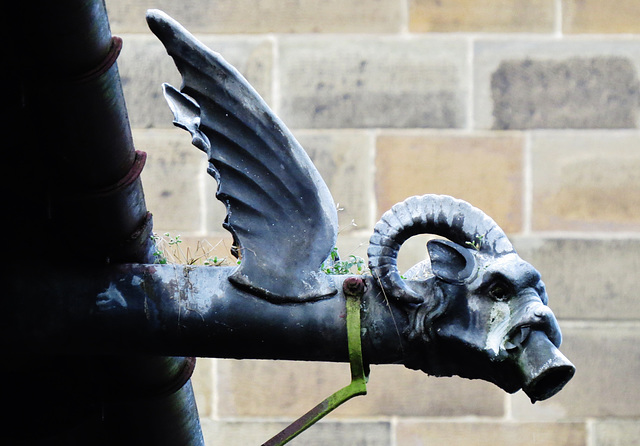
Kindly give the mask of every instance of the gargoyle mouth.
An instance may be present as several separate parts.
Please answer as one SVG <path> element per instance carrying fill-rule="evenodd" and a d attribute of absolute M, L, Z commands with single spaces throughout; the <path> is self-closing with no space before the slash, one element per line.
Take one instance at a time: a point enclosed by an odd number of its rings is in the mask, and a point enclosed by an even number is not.
<path fill-rule="evenodd" d="M 521 325 L 512 329 L 506 337 L 504 344 L 504 348 L 509 352 L 511 352 L 521 347 L 525 342 L 528 338 L 531 332 L 531 327 L 528 325 Z"/>
<path fill-rule="evenodd" d="M 575 367 L 558 349 L 549 339 L 546 333 L 536 330 L 531 332 L 529 327 L 523 326 L 519 335 L 524 337 L 520 348 L 514 351 L 516 365 L 520 371 L 523 391 L 528 395 L 532 403 L 550 398 L 562 389 L 573 376 L 575 372 Z"/>

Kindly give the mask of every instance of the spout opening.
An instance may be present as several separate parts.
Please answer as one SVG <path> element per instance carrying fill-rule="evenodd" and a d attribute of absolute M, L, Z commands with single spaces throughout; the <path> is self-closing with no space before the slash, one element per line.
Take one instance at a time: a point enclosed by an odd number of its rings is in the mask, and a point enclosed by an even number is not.
<path fill-rule="evenodd" d="M 549 339 L 545 332 L 536 330 L 531 332 L 519 354 L 518 363 L 522 374 L 523 390 L 529 397 L 532 403 L 550 398 L 561 390 L 573 376 L 575 372 L 575 367 L 557 348 Z"/>
<path fill-rule="evenodd" d="M 547 399 L 553 396 L 557 393 L 571 380 L 575 373 L 575 366 L 568 364 L 564 365 L 559 365 L 548 369 L 533 379 L 523 390 L 529 397 L 533 403 Z"/>

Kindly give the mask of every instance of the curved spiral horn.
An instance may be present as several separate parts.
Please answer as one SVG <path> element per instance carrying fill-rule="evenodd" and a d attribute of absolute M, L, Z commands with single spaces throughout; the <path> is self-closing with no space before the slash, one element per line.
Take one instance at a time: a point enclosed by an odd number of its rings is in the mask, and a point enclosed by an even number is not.
<path fill-rule="evenodd" d="M 369 267 L 387 294 L 401 301 L 416 303 L 422 302 L 424 298 L 411 290 L 399 274 L 397 267 L 397 256 L 401 246 L 411 236 L 422 234 L 432 234 L 444 237 L 464 247 L 470 243 L 482 252 L 499 255 L 515 251 L 502 229 L 488 216 L 482 211 L 466 202 L 449 196 L 428 194 L 421 196 L 413 196 L 395 205 L 383 215 L 374 228 L 374 232 L 370 239 L 368 251 Z"/>

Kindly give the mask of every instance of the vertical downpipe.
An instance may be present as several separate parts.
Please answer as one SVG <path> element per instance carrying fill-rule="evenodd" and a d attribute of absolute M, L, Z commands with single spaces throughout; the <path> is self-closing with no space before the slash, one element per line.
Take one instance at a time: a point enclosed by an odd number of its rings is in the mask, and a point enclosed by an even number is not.
<path fill-rule="evenodd" d="M 12 74 L 19 78 L 20 98 L 12 102 L 20 119 L 14 131 L 24 131 L 17 158 L 24 167 L 24 177 L 36 176 L 33 182 L 23 181 L 29 193 L 15 187 L 16 203 L 35 193 L 44 197 L 25 210 L 27 216 L 16 228 L 26 235 L 39 232 L 40 240 L 50 252 L 56 252 L 56 264 L 103 265 L 107 263 L 152 263 L 151 214 L 147 211 L 139 175 L 146 155 L 135 150 L 116 61 L 122 41 L 111 36 L 104 0 L 65 0 L 54 2 L 39 2 L 35 5 L 12 4 L 7 12 L 14 23 L 10 28 L 12 51 L 15 57 Z M 190 378 L 195 362 L 194 358 L 119 356 L 98 357 L 92 351 L 81 357 L 42 357 L 17 361 L 14 370 L 4 370 L 14 388 L 9 392 L 15 401 L 10 419 L 24 423 L 30 429 L 23 429 L 5 420 L 6 428 L 0 437 L 20 438 L 20 444 L 61 444 L 178 445 L 195 446 L 204 444 Z M 17 406 L 32 410 L 35 399 L 43 416 L 30 415 L 26 421 Z"/>

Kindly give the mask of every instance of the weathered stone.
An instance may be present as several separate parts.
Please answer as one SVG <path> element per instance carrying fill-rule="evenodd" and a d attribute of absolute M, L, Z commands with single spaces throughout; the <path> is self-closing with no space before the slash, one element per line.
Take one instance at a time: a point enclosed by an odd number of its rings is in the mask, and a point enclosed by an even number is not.
<path fill-rule="evenodd" d="M 573 379 L 556 395 L 550 399 L 532 405 L 524 394 L 518 393 L 512 399 L 512 413 L 517 420 L 572 420 L 593 417 L 631 417 L 640 418 L 640 401 L 637 397 L 637 378 L 640 374 L 640 326 L 636 323 L 613 322 L 609 323 L 587 323 L 575 322 L 571 323 L 560 320 L 560 325 L 563 332 L 563 342 L 560 350 L 576 365 L 576 373 Z"/>
<path fill-rule="evenodd" d="M 294 38 L 283 38 L 280 45 L 280 83 L 281 105 L 279 112 L 283 121 L 292 128 L 409 127 L 430 127 L 443 128 L 464 126 L 466 115 L 465 103 L 468 77 L 466 62 L 467 47 L 464 41 L 427 38 L 373 37 L 312 38 L 299 36 Z"/>
<path fill-rule="evenodd" d="M 640 420 L 612 420 L 598 421 L 594 424 L 593 433 L 594 439 L 593 446 L 613 446 L 636 445 L 640 439 Z"/>
<path fill-rule="evenodd" d="M 426 259 L 428 256 L 426 245 L 429 240 L 434 238 L 434 235 L 423 234 L 411 237 L 407 241 L 403 243 L 402 247 L 399 253 L 397 262 L 399 271 L 402 274 L 412 267 Z"/>
<path fill-rule="evenodd" d="M 207 174 L 206 178 L 204 180 L 204 206 L 203 210 L 205 217 L 207 232 L 212 232 L 216 233 L 224 229 L 222 225 L 225 220 L 227 213 L 226 205 L 215 197 L 218 186 L 218 184 L 213 177 Z"/>
<path fill-rule="evenodd" d="M 192 32 L 213 33 L 319 33 L 385 33 L 398 32 L 402 25 L 402 2 L 397 0 L 325 0 L 321 2 L 313 0 L 218 0 L 214 2 L 206 0 L 193 0 L 186 2 L 177 2 L 169 0 L 160 0 L 152 2 L 116 0 L 110 0 L 107 5 L 112 28 L 117 33 L 144 33 L 149 31 L 144 20 L 147 8 L 156 8 L 164 11 L 177 20 Z"/>
<path fill-rule="evenodd" d="M 144 128 L 153 127 L 168 128 L 172 127 L 173 116 L 163 97 L 161 84 L 166 82 L 176 86 L 180 85 L 180 75 L 172 61 L 159 41 L 151 36 L 140 36 L 128 35 L 124 37 L 123 49 L 118 59 L 118 65 L 130 121 L 133 128 Z"/>
<path fill-rule="evenodd" d="M 554 25 L 554 15 L 555 9 L 553 0 L 511 0 L 498 2 L 487 0 L 409 0 L 409 29 L 413 32 L 552 32 Z"/>
<path fill-rule="evenodd" d="M 218 413 L 224 417 L 246 416 L 251 417 L 298 417 L 349 382 L 350 376 L 348 364 L 339 364 L 278 361 L 237 361 L 225 360 L 218 364 L 219 378 Z M 421 372 L 411 371 L 399 365 L 372 366 L 367 395 L 350 400 L 330 415 L 329 420 L 358 416 L 459 416 L 468 415 L 499 416 L 503 414 L 504 392 L 487 382 L 466 380 L 459 378 L 440 378 L 428 377 Z"/>
<path fill-rule="evenodd" d="M 640 137 L 634 132 L 597 133 L 559 132 L 534 133 L 531 144 L 532 162 L 532 229 L 538 230 L 640 231 L 640 218 L 637 211 L 640 207 L 640 153 L 637 149 L 640 144 Z"/>
<path fill-rule="evenodd" d="M 286 422 L 265 421 L 221 420 L 211 419 L 203 417 L 200 421 L 206 445 L 244 446 L 247 445 L 260 445 L 275 435 L 287 426 Z"/>
<path fill-rule="evenodd" d="M 377 214 L 381 215 L 394 204 L 411 196 L 429 193 L 450 195 L 467 201 L 486 212 L 507 232 L 517 232 L 522 230 L 523 156 L 524 139 L 518 133 L 503 133 L 498 135 L 478 134 L 453 134 L 384 132 L 377 138 L 376 165 L 376 180 Z"/>
<path fill-rule="evenodd" d="M 532 423 L 494 422 L 448 422 L 408 421 L 400 420 L 397 427 L 397 445 L 433 445 L 464 446 L 468 445 L 481 446 L 512 445 L 516 444 L 531 445 L 560 446 L 584 446 L 588 440 L 585 423 Z"/>
<path fill-rule="evenodd" d="M 564 33 L 636 33 L 640 32 L 640 23 L 637 19 L 640 14 L 640 4 L 635 0 L 613 0 L 605 2 L 598 0 L 563 0 L 562 29 Z"/>
<path fill-rule="evenodd" d="M 209 417 L 213 415 L 212 411 L 213 407 L 215 383 L 215 363 L 216 359 L 206 358 L 198 358 L 196 362 L 196 367 L 192 376 L 191 380 L 195 396 L 198 409 L 198 413 L 200 417 Z"/>
<path fill-rule="evenodd" d="M 135 129 L 133 133 L 134 141 L 137 149 L 147 153 L 147 161 L 142 176 L 147 207 L 153 215 L 155 229 L 165 231 L 197 231 L 201 230 L 200 220 L 201 210 L 199 177 L 206 175 L 206 156 L 190 145 L 190 138 L 184 136 L 181 131 L 163 130 L 158 129 L 150 130 Z"/>
<path fill-rule="evenodd" d="M 600 38 L 566 39 L 479 39 L 475 41 L 473 57 L 474 75 L 474 111 L 473 122 L 475 127 L 487 129 L 522 128 L 636 128 L 640 119 L 637 112 L 639 92 L 638 77 L 640 70 L 640 46 L 635 39 L 604 39 Z"/>
<path fill-rule="evenodd" d="M 635 128 L 640 90 L 636 69 L 628 59 L 620 57 L 607 57 L 585 58 L 577 57 L 561 61 L 524 59 L 503 61 L 492 75 L 491 86 L 494 106 L 493 113 L 495 119 L 494 128 L 502 130 L 509 129 L 550 128 Z"/>
<path fill-rule="evenodd" d="M 124 45 L 118 63 L 127 106 L 132 127 L 136 128 L 157 127 L 172 128 L 173 116 L 162 94 L 162 84 L 167 82 L 179 89 L 181 82 L 181 78 L 172 58 L 168 55 L 159 40 L 155 36 L 123 35 Z M 267 102 L 271 100 L 272 43 L 269 39 L 261 37 L 246 37 L 239 39 L 199 36 L 204 44 L 213 50 L 220 53 L 230 63 L 237 68 Z"/>
<path fill-rule="evenodd" d="M 302 433 L 287 444 L 302 446 L 323 446 L 331 444 L 343 444 L 363 446 L 388 446 L 391 442 L 391 428 L 389 422 L 369 422 L 363 421 L 343 423 L 322 420 Z M 288 423 L 263 421 L 214 421 L 205 419 L 202 424 L 204 437 L 208 444 L 218 444 L 228 446 L 240 446 L 261 444 L 275 435 L 287 426 Z"/>
<path fill-rule="evenodd" d="M 348 364 L 326 364 L 303 362 L 302 363 L 282 361 L 221 360 L 218 365 L 219 381 L 218 412 L 222 417 L 239 416 L 247 416 L 298 417 L 314 406 L 339 388 L 348 383 L 349 371 Z"/>
<path fill-rule="evenodd" d="M 374 139 L 372 135 L 359 131 L 320 132 L 316 131 L 297 131 L 295 135 L 310 157 L 328 186 L 338 209 L 339 225 L 339 233 L 343 233 L 373 226 L 372 216 L 373 200 L 373 162 Z"/>
<path fill-rule="evenodd" d="M 558 318 L 609 320 L 640 320 L 640 301 L 637 290 L 637 278 L 628 272 L 640 270 L 640 239 L 590 239 L 562 238 L 542 239 L 533 237 L 523 238 L 519 237 L 513 240 L 517 250 L 522 257 L 533 264 L 541 273 L 550 298 L 550 305 Z"/>

